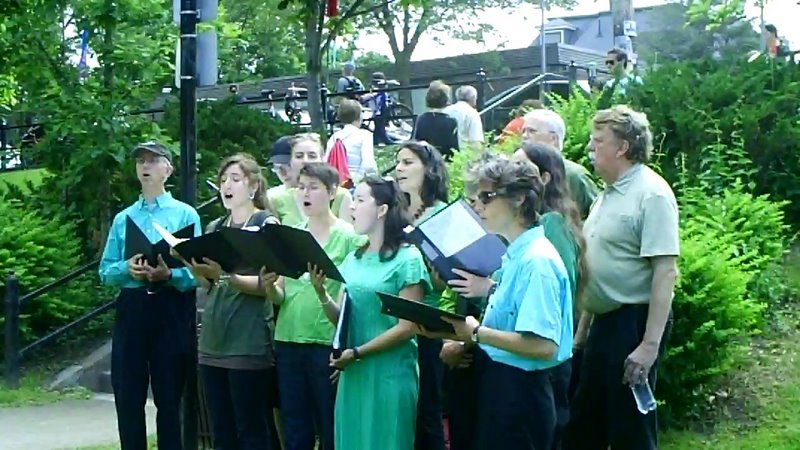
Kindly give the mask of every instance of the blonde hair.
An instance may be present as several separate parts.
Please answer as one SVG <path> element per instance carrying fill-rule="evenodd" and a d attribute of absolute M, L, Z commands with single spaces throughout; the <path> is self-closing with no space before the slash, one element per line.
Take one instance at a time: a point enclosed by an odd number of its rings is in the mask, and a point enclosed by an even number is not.
<path fill-rule="evenodd" d="M 342 99 L 338 107 L 338 112 L 337 112 L 339 120 L 344 124 L 351 124 L 361 119 L 362 108 L 359 102 L 351 99 Z"/>
<path fill-rule="evenodd" d="M 638 112 L 625 105 L 615 105 L 608 109 L 598 111 L 593 119 L 593 123 L 596 128 L 602 125 L 607 125 L 618 139 L 628 142 L 629 148 L 626 154 L 627 158 L 632 161 L 642 163 L 647 163 L 651 156 L 653 148 L 653 139 L 652 134 L 647 116 L 643 113 Z"/>

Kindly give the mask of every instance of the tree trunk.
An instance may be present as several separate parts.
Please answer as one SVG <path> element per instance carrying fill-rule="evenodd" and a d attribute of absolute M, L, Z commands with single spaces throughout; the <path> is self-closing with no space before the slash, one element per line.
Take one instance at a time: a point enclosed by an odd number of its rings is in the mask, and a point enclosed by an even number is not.
<path fill-rule="evenodd" d="M 397 80 L 400 82 L 402 86 L 410 86 L 410 60 L 413 50 L 403 49 L 405 50 L 395 55 L 395 69 Z M 415 110 L 417 110 L 416 105 L 412 105 L 412 96 L 410 90 L 404 90 L 399 92 L 400 101 Z"/>
<path fill-rule="evenodd" d="M 320 21 L 320 14 L 324 14 L 320 7 L 316 12 L 308 11 L 306 21 L 306 36 L 305 43 L 307 86 L 308 92 L 308 109 L 311 121 L 312 130 L 322 133 L 324 129 L 323 116 L 320 92 L 320 77 L 322 62 L 322 50 L 321 45 L 322 31 L 318 24 Z"/>

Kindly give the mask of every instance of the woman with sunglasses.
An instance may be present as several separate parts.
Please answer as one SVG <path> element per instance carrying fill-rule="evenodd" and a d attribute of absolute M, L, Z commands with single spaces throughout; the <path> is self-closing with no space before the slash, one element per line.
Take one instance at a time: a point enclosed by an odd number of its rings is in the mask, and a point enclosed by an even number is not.
<path fill-rule="evenodd" d="M 473 207 L 488 230 L 505 238 L 510 243 L 500 268 L 499 281 L 490 295 L 482 322 L 470 315 L 465 321 L 452 321 L 457 339 L 475 344 L 480 348 L 476 356 L 481 369 L 478 398 L 477 450 L 507 449 L 545 450 L 550 448 L 556 420 L 549 370 L 569 358 L 572 348 L 573 324 L 570 287 L 566 269 L 552 243 L 545 237 L 539 214 L 544 188 L 537 168 L 529 162 L 513 162 L 498 156 L 486 156 L 470 167 L 466 179 L 474 200 Z"/>
<path fill-rule="evenodd" d="M 334 335 L 334 326 L 328 319 L 307 275 L 295 280 L 262 270 L 261 279 L 268 299 L 281 307 L 275 330 L 279 391 L 286 442 L 285 450 L 312 450 L 315 446 L 315 433 L 320 435 L 320 450 L 334 450 L 333 421 L 335 390 L 330 379 L 333 372 L 330 366 L 331 343 Z M 345 257 L 364 244 L 367 238 L 354 232 L 352 225 L 337 218 L 330 207 L 339 179 L 337 170 L 326 163 L 315 162 L 305 164 L 301 170 L 297 190 L 298 199 L 308 220 L 299 227 L 308 230 L 335 264 L 341 264 Z M 326 283 L 326 290 L 337 297 L 342 287 L 341 283 L 329 279 Z"/>
<path fill-rule="evenodd" d="M 346 257 L 339 270 L 346 281 L 346 306 L 349 310 L 349 323 L 346 350 L 330 363 L 341 371 L 335 407 L 335 448 L 351 450 L 409 450 L 413 448 L 418 389 L 417 349 L 414 326 L 409 322 L 383 314 L 377 292 L 383 292 L 419 302 L 430 289 L 429 277 L 420 251 L 405 242 L 404 227 L 409 224 L 405 216 L 406 200 L 396 182 L 368 175 L 356 188 L 353 210 L 355 232 L 368 236 L 368 243 Z M 338 322 L 343 295 L 334 302 L 323 283 L 326 277 L 314 268 L 310 268 L 312 281 L 324 310 L 331 322 Z"/>
<path fill-rule="evenodd" d="M 559 151 L 549 145 L 525 142 L 514 154 L 513 158 L 518 161 L 531 161 L 539 170 L 545 185 L 541 221 L 544 233 L 557 250 L 567 270 L 572 296 L 573 319 L 577 314 L 578 308 L 577 301 L 588 278 L 588 270 L 585 259 L 585 242 L 582 230 L 582 223 L 577 205 L 570 197 L 566 180 L 564 160 Z M 557 414 L 557 422 L 553 444 L 553 449 L 559 449 L 563 431 L 569 419 L 569 403 L 571 382 L 573 365 L 570 359 L 553 368 L 551 378 Z"/>
<path fill-rule="evenodd" d="M 412 141 L 404 144 L 395 155 L 397 163 L 395 171 L 397 181 L 400 188 L 407 196 L 409 200 L 408 211 L 415 226 L 446 207 L 448 198 L 448 174 L 443 160 L 438 150 L 426 143 Z M 442 420 L 441 391 L 444 366 L 439 356 L 442 346 L 442 339 L 429 339 L 422 336 L 418 338 L 419 352 L 419 366 L 420 386 L 417 416 L 416 441 L 415 448 L 419 450 L 444 450 L 445 446 Z M 439 308 L 442 292 L 447 287 L 441 280 L 434 276 L 433 290 L 424 296 L 423 303 Z"/>

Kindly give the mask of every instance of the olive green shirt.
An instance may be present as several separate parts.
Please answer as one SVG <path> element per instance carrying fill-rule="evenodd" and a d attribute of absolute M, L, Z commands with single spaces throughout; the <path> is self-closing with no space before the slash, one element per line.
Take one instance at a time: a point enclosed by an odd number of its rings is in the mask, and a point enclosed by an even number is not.
<path fill-rule="evenodd" d="M 596 314 L 601 314 L 615 310 L 624 304 L 646 304 L 650 301 L 653 278 L 652 256 L 679 256 L 679 214 L 676 199 L 670 187 L 662 177 L 645 165 L 636 164 L 603 191 L 597 199 L 584 225 L 584 234 L 587 244 L 586 257 L 590 274 L 586 288 L 584 306 L 587 311 Z"/>
<path fill-rule="evenodd" d="M 577 204 L 582 218 L 585 219 L 588 215 L 592 204 L 595 200 L 598 194 L 598 189 L 589 172 L 586 168 L 579 164 L 564 158 L 566 180 L 570 190 L 571 197 Z"/>

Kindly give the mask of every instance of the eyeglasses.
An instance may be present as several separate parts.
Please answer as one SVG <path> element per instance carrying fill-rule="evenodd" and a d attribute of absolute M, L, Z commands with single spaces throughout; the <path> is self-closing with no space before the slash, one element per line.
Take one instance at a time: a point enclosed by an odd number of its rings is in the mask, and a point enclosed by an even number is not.
<path fill-rule="evenodd" d="M 482 192 L 477 192 L 472 199 L 473 204 L 475 200 L 480 201 L 481 204 L 486 205 L 492 202 L 492 201 L 501 194 L 499 192 L 487 191 L 480 191 Z"/>
<path fill-rule="evenodd" d="M 616 63 L 616 61 L 614 60 L 606 60 L 605 63 L 605 65 L 609 67 L 615 65 Z"/>

